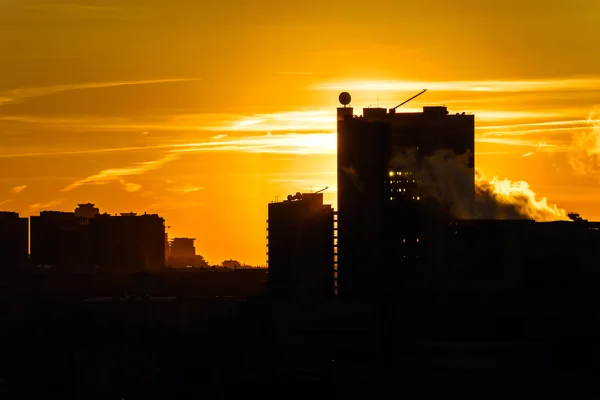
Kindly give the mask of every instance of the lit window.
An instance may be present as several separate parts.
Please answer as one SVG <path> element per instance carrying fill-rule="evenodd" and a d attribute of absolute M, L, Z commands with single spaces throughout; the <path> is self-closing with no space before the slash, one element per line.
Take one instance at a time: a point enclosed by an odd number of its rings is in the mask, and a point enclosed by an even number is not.
<path fill-rule="evenodd" d="M 402 172 L 401 171 L 396 174 L 398 175 L 402 175 Z"/>
<path fill-rule="evenodd" d="M 393 199 L 393 197 L 390 197 L 390 201 L 394 200 Z"/>
<path fill-rule="evenodd" d="M 416 242 L 419 243 L 419 238 L 418 239 L 417 237 Z"/>
<path fill-rule="evenodd" d="M 406 239 L 403 239 L 403 243 L 407 242 L 406 241 Z"/>
<path fill-rule="evenodd" d="M 394 176 L 394 172 L 392 171 L 390 171 L 389 174 L 390 177 Z"/>
<path fill-rule="evenodd" d="M 420 200 L 420 197 L 417 197 L 417 200 Z"/>

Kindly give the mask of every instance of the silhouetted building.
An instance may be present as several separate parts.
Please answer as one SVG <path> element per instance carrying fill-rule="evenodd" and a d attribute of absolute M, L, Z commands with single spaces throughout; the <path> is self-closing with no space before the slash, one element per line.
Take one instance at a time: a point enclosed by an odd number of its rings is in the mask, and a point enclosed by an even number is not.
<path fill-rule="evenodd" d="M 86 203 L 84 204 L 78 204 L 78 206 L 74 211 L 75 216 L 78 217 L 89 218 L 87 219 L 93 218 L 98 215 L 100 214 L 99 209 L 95 207 L 95 205 L 91 203 Z"/>
<path fill-rule="evenodd" d="M 170 248 L 168 262 L 169 267 L 174 268 L 205 268 L 209 266 L 202 256 L 196 254 L 196 249 L 194 245 L 195 238 L 174 238 L 170 243 Z"/>
<path fill-rule="evenodd" d="M 222 262 L 222 266 L 225 268 L 234 269 L 239 268 L 241 267 L 241 263 L 239 261 L 235 260 L 226 260 Z"/>
<path fill-rule="evenodd" d="M 334 289 L 334 212 L 330 205 L 323 205 L 323 193 L 297 193 L 296 196 L 289 196 L 287 201 L 268 204 L 268 268 L 270 293 L 276 298 L 300 298 L 308 300 L 317 300 L 332 296 Z"/>
<path fill-rule="evenodd" d="M 344 94 L 339 97 L 344 106 L 337 109 L 338 237 L 339 295 L 351 297 L 370 297 L 395 292 L 398 284 L 419 270 L 419 265 L 428 262 L 424 257 L 437 257 L 433 251 L 437 243 L 432 238 L 438 234 L 439 229 L 449 222 L 451 216 L 447 205 L 434 200 L 435 195 L 423 183 L 422 170 L 429 159 L 444 150 L 455 155 L 464 155 L 467 181 L 462 188 L 462 198 L 474 199 L 474 115 L 450 115 L 445 107 L 424 107 L 423 112 L 397 113 L 395 109 L 365 108 L 362 116 L 353 116 L 353 108 L 349 107 L 350 95 Z"/>
<path fill-rule="evenodd" d="M 136 215 L 135 213 L 123 213 L 118 216 L 104 214 L 96 216 L 92 221 L 92 239 L 95 264 L 101 267 L 123 271 L 143 271 L 164 269 L 165 265 L 165 228 L 164 219 L 155 214 Z"/>
<path fill-rule="evenodd" d="M 29 239 L 29 220 L 26 218 L 21 218 L 18 213 L 10 212 L 0 212 L 0 270 L 4 271 L 8 271 L 27 266 L 29 257 L 28 253 Z"/>
<path fill-rule="evenodd" d="M 194 258 L 196 255 L 196 250 L 194 244 L 195 238 L 175 238 L 171 241 L 170 248 L 170 253 L 171 257 L 180 258 Z"/>
<path fill-rule="evenodd" d="M 92 265 L 92 251 L 89 233 L 90 219 L 76 216 L 74 212 L 42 211 L 39 216 L 30 216 L 30 240 L 31 262 L 33 266 L 59 267 L 66 268 L 77 268 Z"/>
<path fill-rule="evenodd" d="M 72 270 L 95 267 L 124 271 L 133 271 L 154 270 L 164 268 L 166 259 L 165 250 L 165 231 L 164 220 L 157 215 L 142 215 L 138 216 L 134 213 L 127 213 L 116 216 L 101 213 L 90 203 L 80 205 L 74 212 L 44 211 L 38 216 L 31 216 L 31 263 L 35 266 L 54 267 Z"/>
<path fill-rule="evenodd" d="M 535 222 L 531 220 L 485 220 L 453 221 L 448 230 L 448 240 L 442 254 L 446 260 L 430 277 L 441 283 L 462 282 L 466 285 L 477 286 L 493 284 L 506 289 L 521 290 L 525 293 L 539 295 L 543 292 L 553 296 L 559 296 L 563 293 L 580 293 L 587 282 L 596 282 L 597 268 L 593 261 L 600 258 L 600 222 L 589 222 L 581 219 L 573 221 Z"/>

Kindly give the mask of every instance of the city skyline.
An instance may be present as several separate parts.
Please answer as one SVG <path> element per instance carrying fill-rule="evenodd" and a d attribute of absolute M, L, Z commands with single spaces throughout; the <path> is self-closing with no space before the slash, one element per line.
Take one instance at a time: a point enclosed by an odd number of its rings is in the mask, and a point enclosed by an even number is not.
<path fill-rule="evenodd" d="M 430 90 L 401 111 L 418 111 L 425 105 L 446 105 L 451 113 L 475 113 L 477 168 L 488 179 L 498 176 L 501 190 L 508 190 L 503 179 L 527 182 L 536 195 L 568 212 L 574 211 L 591 220 L 599 220 L 600 168 L 597 145 L 600 96 L 594 89 L 600 82 L 597 24 L 598 4 L 559 5 L 538 1 L 522 1 L 518 14 L 508 5 L 487 5 L 465 1 L 449 6 L 417 5 L 386 4 L 366 10 L 350 2 L 311 3 L 303 9 L 280 3 L 270 12 L 263 12 L 268 2 L 217 9 L 205 14 L 203 6 L 185 1 L 141 5 L 135 1 L 62 4 L 46 1 L 14 2 L 0 2 L 0 33 L 11 40 L 0 44 L 5 62 L 0 68 L 0 209 L 31 216 L 42 210 L 71 211 L 76 204 L 91 201 L 110 214 L 126 211 L 157 213 L 166 218 L 170 236 L 196 237 L 197 251 L 209 260 L 235 259 L 255 265 L 264 265 L 264 224 L 268 202 L 298 192 L 316 191 L 328 186 L 324 201 L 337 209 L 335 161 L 335 112 L 339 92 L 350 91 L 355 109 L 371 106 L 392 107 L 424 88 Z M 396 12 L 400 20 L 388 17 Z"/>

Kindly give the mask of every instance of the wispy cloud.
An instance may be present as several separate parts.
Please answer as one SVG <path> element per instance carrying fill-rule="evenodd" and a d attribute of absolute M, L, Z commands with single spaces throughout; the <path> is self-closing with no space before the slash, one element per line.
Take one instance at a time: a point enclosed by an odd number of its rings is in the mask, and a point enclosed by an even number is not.
<path fill-rule="evenodd" d="M 125 86 L 154 84 L 167 83 L 182 82 L 197 81 L 197 79 L 158 79 L 156 80 L 117 81 L 107 82 L 101 82 L 74 84 L 58 85 L 42 87 L 28 88 L 21 88 L 12 90 L 4 93 L 0 93 L 0 105 L 10 103 L 12 103 L 35 97 L 45 96 L 67 91 L 94 89 Z"/>
<path fill-rule="evenodd" d="M 220 123 L 212 126 L 204 126 L 203 129 L 213 131 L 233 131 L 256 132 L 276 131 L 297 132 L 328 130 L 335 129 L 335 110 L 307 110 L 283 112 L 245 116 L 233 115 L 222 119 Z"/>
<path fill-rule="evenodd" d="M 336 133 L 294 134 L 265 135 L 248 137 L 219 141 L 189 143 L 171 151 L 177 153 L 212 151 L 237 151 L 253 153 L 288 154 L 335 154 L 336 150 Z"/>
<path fill-rule="evenodd" d="M 475 143 L 491 143 L 504 145 L 517 146 L 532 147 L 532 148 L 549 150 L 552 149 L 559 149 L 559 146 L 555 144 L 549 144 L 545 142 L 541 141 L 537 141 L 518 138 L 502 137 L 479 137 L 475 139 Z"/>
<path fill-rule="evenodd" d="M 166 210 L 174 210 L 189 209 L 198 208 L 204 206 L 204 203 L 199 201 L 178 201 L 169 200 L 165 201 L 162 201 L 151 204 L 146 207 L 149 212 L 154 211 L 159 212 L 163 212 Z"/>
<path fill-rule="evenodd" d="M 12 199 L 6 199 L 8 200 L 4 200 L 0 201 L 0 206 L 2 206 L 12 201 Z"/>
<path fill-rule="evenodd" d="M 276 73 L 280 75 L 290 75 L 303 76 L 307 76 L 321 74 L 325 74 L 324 72 L 320 72 L 300 71 L 280 71 Z"/>
<path fill-rule="evenodd" d="M 183 186 L 185 187 L 174 188 L 170 190 L 177 193 L 185 194 L 192 193 L 204 190 L 205 189 L 204 187 L 196 186 Z"/>
<path fill-rule="evenodd" d="M 26 189 L 28 187 L 24 185 L 22 186 L 17 186 L 11 189 L 10 192 L 13 193 L 19 193 Z"/>
<path fill-rule="evenodd" d="M 55 207 L 63 203 L 65 199 L 61 197 L 61 199 L 52 200 L 52 201 L 44 203 L 36 203 L 29 206 L 29 212 L 32 213 L 43 211 L 51 210 Z"/>
<path fill-rule="evenodd" d="M 313 85 L 311 89 L 334 91 L 342 91 L 346 90 L 371 92 L 376 91 L 418 91 L 426 88 L 441 92 L 528 92 L 551 91 L 579 91 L 596 90 L 600 85 L 600 77 L 574 77 L 572 78 L 556 79 L 499 81 L 495 80 L 485 81 L 448 81 L 444 82 L 406 81 L 397 80 L 351 81 L 332 82 Z"/>
<path fill-rule="evenodd" d="M 173 154 L 168 154 L 157 160 L 139 163 L 129 167 L 109 169 L 103 170 L 96 174 L 91 175 L 83 179 L 77 181 L 69 185 L 62 189 L 63 193 L 69 191 L 84 185 L 92 184 L 101 185 L 116 181 L 122 182 L 125 177 L 144 174 L 149 171 L 161 168 L 163 165 L 176 159 L 178 157 Z M 125 186 L 126 189 L 138 189 L 138 186 Z"/>
<path fill-rule="evenodd" d="M 72 3 L 40 2 L 25 4 L 19 4 L 16 0 L 14 4 L 3 4 L 7 0 L 0 0 L 0 6 L 5 5 L 9 7 L 10 13 L 0 14 L 0 20 L 32 20 L 65 19 L 70 20 L 77 19 L 126 20 L 138 17 L 143 14 L 139 8 L 130 8 L 118 7 Z"/>
<path fill-rule="evenodd" d="M 125 180 L 121 179 L 120 182 L 122 184 L 123 188 L 126 192 L 132 193 L 137 192 L 142 190 L 142 185 L 130 182 L 126 182 Z"/>

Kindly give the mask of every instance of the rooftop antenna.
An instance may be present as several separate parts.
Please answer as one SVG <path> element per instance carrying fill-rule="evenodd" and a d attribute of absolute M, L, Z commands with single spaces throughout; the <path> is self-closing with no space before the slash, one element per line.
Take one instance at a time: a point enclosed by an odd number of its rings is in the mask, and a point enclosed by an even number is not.
<path fill-rule="evenodd" d="M 401 103 L 395 107 L 390 109 L 390 113 L 395 113 L 396 109 L 401 106 L 409 102 L 419 96 L 423 94 L 428 90 L 426 89 L 424 89 L 424 90 L 410 98 Z"/>
<path fill-rule="evenodd" d="M 330 188 L 328 187 L 326 187 L 316 192 L 315 191 L 315 195 L 317 193 L 325 192 L 324 191 Z"/>

